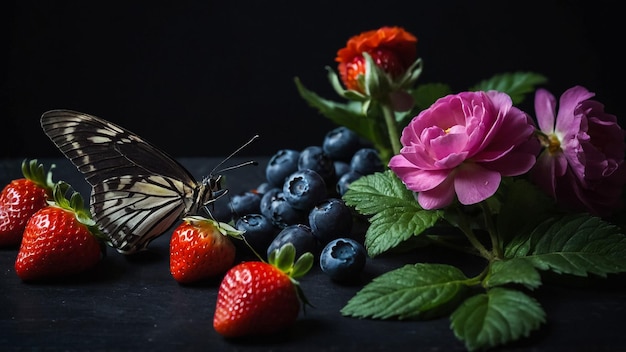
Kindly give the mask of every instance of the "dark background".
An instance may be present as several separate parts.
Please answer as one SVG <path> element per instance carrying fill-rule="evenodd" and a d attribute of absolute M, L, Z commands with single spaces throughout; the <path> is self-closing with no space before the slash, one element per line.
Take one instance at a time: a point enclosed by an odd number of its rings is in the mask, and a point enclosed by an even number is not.
<path fill-rule="evenodd" d="M 400 25 L 418 37 L 418 54 L 424 61 L 424 72 L 418 83 L 447 82 L 457 92 L 495 74 L 519 70 L 528 70 L 546 75 L 550 80 L 546 87 L 557 96 L 572 85 L 581 84 L 597 94 L 596 98 L 623 121 L 624 109 L 617 96 L 624 91 L 616 84 L 623 79 L 623 56 L 617 52 L 623 49 L 623 40 L 615 39 L 624 30 L 616 2 L 536 1 L 334 1 L 288 1 L 263 2 L 213 1 L 100 2 L 66 1 L 60 2 L 6 1 L 1 16 L 4 68 L 0 73 L 0 130 L 0 156 L 30 158 L 60 155 L 39 127 L 39 118 L 44 111 L 57 108 L 73 109 L 99 116 L 128 128 L 175 156 L 224 156 L 258 132 L 262 137 L 241 155 L 270 155 L 280 148 L 300 149 L 313 144 L 321 144 L 324 134 L 335 126 L 308 106 L 298 95 L 293 79 L 298 75 L 308 88 L 329 99 L 339 100 L 327 81 L 325 65 L 335 66 L 336 51 L 353 35 L 385 25 Z M 533 116 L 532 103 L 521 106 Z"/>

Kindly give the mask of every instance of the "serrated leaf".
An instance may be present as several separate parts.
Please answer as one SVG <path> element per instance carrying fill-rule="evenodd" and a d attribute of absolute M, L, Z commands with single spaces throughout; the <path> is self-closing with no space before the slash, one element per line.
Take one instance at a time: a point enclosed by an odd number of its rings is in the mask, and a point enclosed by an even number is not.
<path fill-rule="evenodd" d="M 413 194 L 392 171 L 388 170 L 370 175 L 364 176 L 353 182 L 343 197 L 346 204 L 354 207 L 360 213 L 364 215 L 372 215 L 388 209 L 391 207 L 405 207 L 411 209 L 420 210 L 421 208 L 415 199 Z"/>
<path fill-rule="evenodd" d="M 486 293 L 471 297 L 464 301 L 451 315 L 451 327 L 456 337 L 465 342 L 467 350 L 487 349 L 512 342 L 520 338 L 529 336 L 530 332 L 536 329 L 545 322 L 546 315 L 543 309 L 536 300 L 519 291 L 502 288 L 493 288 Z"/>
<path fill-rule="evenodd" d="M 370 225 L 367 230 L 365 238 L 365 246 L 370 257 L 374 257 L 398 245 L 413 236 L 417 236 L 427 229 L 433 226 L 441 217 L 443 213 L 439 211 L 424 210 L 419 205 L 413 195 L 392 171 L 388 171 L 362 177 L 351 184 L 349 190 L 344 194 L 343 198 L 347 205 L 352 206 L 363 215 L 374 215 L 369 219 Z"/>
<path fill-rule="evenodd" d="M 366 231 L 365 240 L 365 244 L 368 254 L 372 258 L 398 246 L 412 237 L 419 235 L 427 229 L 432 227 L 439 218 L 437 211 L 422 210 L 418 210 L 414 207 L 393 207 L 376 214 L 370 220 L 370 225 Z"/>
<path fill-rule="evenodd" d="M 509 245 L 505 247 L 505 258 L 512 258 L 523 257 L 540 270 L 550 270 L 559 274 L 570 274 L 578 276 L 586 276 L 591 273 L 603 277 L 610 273 L 626 272 L 626 236 L 620 232 L 620 228 L 595 217 L 585 214 L 567 215 L 560 218 L 551 218 L 541 223 L 529 234 L 523 234 L 513 239 Z"/>
<path fill-rule="evenodd" d="M 491 287 L 500 286 L 508 284 L 519 284 L 523 285 L 529 289 L 535 289 L 541 285 L 541 276 L 540 274 L 531 263 L 524 258 L 516 258 L 506 260 L 496 261 L 490 264 L 488 274 L 485 280 L 485 287 Z"/>
<path fill-rule="evenodd" d="M 376 278 L 364 287 L 342 308 L 341 313 L 346 316 L 361 318 L 388 319 L 392 318 L 399 319 L 411 319 L 427 317 L 432 317 L 431 313 L 435 311 L 443 313 L 442 307 L 448 307 L 449 303 L 456 303 L 465 293 L 467 277 L 457 268 L 449 265 L 439 264 L 420 264 L 409 265 L 390 271 Z"/>
<path fill-rule="evenodd" d="M 547 82 L 547 78 L 542 75 L 530 72 L 517 72 L 513 73 L 507 73 L 496 75 L 489 79 L 482 81 L 469 90 L 478 91 L 497 90 L 508 94 L 511 98 L 514 105 L 519 104 L 524 100 L 526 94 L 534 91 L 537 85 L 543 84 Z"/>

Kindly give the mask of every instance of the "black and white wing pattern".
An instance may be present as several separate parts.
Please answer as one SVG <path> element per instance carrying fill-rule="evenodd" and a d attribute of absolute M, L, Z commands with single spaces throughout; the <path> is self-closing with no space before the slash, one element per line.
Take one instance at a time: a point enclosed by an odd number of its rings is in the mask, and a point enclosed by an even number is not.
<path fill-rule="evenodd" d="M 226 191 L 220 189 L 219 178 L 210 177 L 198 183 L 191 174 L 178 162 L 142 138 L 123 128 L 105 120 L 88 114 L 67 110 L 53 110 L 44 113 L 41 118 L 41 125 L 45 133 L 60 150 L 83 174 L 86 180 L 92 187 L 90 199 L 90 209 L 95 221 L 108 238 L 108 244 L 120 253 L 129 254 L 145 249 L 151 241 L 165 232 L 178 220 L 185 215 L 197 213 L 202 207 Z"/>

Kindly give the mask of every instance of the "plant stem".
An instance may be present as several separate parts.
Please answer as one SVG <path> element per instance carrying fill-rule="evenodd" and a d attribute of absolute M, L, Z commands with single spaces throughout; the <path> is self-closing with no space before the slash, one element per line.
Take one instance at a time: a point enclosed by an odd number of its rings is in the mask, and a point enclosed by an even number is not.
<path fill-rule="evenodd" d="M 400 153 L 400 149 L 402 148 L 395 118 L 394 112 L 391 106 L 391 104 L 388 100 L 386 101 L 381 101 L 381 107 L 382 111 L 386 124 L 391 145 L 393 154 L 396 155 Z"/>
<path fill-rule="evenodd" d="M 493 254 L 483 246 L 483 245 L 476 237 L 468 223 L 466 215 L 459 208 L 458 212 L 459 216 L 459 225 L 458 225 L 460 229 L 465 235 L 470 242 L 479 252 L 483 257 L 490 261 L 493 257 Z"/>
<path fill-rule="evenodd" d="M 483 211 L 484 221 L 492 243 L 492 249 L 494 253 L 497 258 L 502 258 L 503 256 L 500 239 L 494 225 L 492 216 L 491 211 L 488 205 L 484 201 L 479 203 Z"/>

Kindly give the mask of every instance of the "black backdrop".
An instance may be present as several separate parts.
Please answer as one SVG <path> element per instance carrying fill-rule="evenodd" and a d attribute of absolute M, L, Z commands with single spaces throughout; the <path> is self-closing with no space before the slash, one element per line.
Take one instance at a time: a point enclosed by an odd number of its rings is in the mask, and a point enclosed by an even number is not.
<path fill-rule="evenodd" d="M 39 116 L 46 110 L 57 108 L 73 109 L 93 114 L 117 123 L 139 134 L 174 156 L 224 156 L 257 132 L 263 137 L 242 155 L 270 155 L 280 148 L 300 149 L 312 144 L 320 144 L 324 134 L 334 126 L 305 103 L 298 95 L 293 80 L 298 75 L 307 87 L 327 98 L 339 100 L 327 81 L 325 65 L 335 67 L 334 56 L 350 36 L 385 25 L 403 26 L 418 37 L 418 54 L 426 64 L 420 82 L 444 82 L 458 92 L 494 74 L 518 70 L 531 70 L 546 75 L 551 80 L 546 87 L 558 96 L 567 88 L 580 83 L 598 94 L 596 98 L 623 121 L 624 110 L 619 101 L 623 56 L 617 53 L 624 41 L 615 39 L 624 23 L 618 16 L 617 3 L 560 1 L 397 1 L 393 0 L 329 1 L 161 1 L 141 2 L 29 1 L 5 1 L 1 20 L 5 66 L 1 72 L 0 156 L 29 158 L 60 155 L 39 127 Z M 533 114 L 532 105 L 524 105 L 528 112 Z"/>

